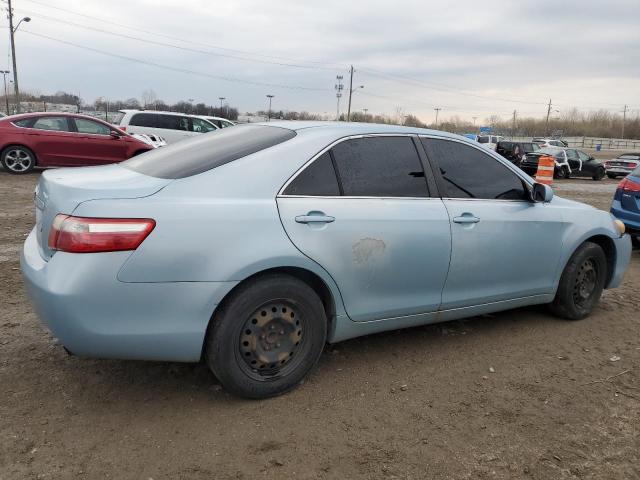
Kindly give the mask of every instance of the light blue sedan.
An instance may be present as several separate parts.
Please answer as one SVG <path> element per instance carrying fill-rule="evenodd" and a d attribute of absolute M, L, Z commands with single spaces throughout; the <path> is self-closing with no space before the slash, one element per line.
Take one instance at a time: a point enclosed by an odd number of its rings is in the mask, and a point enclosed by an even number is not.
<path fill-rule="evenodd" d="M 535 304 L 549 304 L 553 313 L 568 319 L 582 319 L 594 310 L 604 288 L 618 287 L 630 260 L 631 244 L 622 224 L 606 212 L 554 196 L 551 188 L 537 183 L 500 156 L 463 137 L 442 132 L 394 126 L 321 122 L 275 122 L 234 127 L 155 150 L 114 166 L 44 171 L 36 190 L 36 225 L 25 242 L 21 264 L 29 294 L 41 318 L 69 351 L 80 356 L 194 362 L 205 360 L 227 390 L 245 397 L 262 398 L 280 394 L 296 386 L 316 363 L 326 344 L 376 332 L 450 320 Z"/>

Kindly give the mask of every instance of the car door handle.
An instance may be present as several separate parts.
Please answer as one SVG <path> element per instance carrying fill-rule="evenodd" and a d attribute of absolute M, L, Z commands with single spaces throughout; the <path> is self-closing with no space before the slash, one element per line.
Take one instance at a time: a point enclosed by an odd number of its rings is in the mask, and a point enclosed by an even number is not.
<path fill-rule="evenodd" d="M 335 217 L 319 214 L 309 214 L 305 215 L 295 216 L 295 221 L 298 223 L 308 224 L 311 223 L 330 223 L 335 221 Z"/>
<path fill-rule="evenodd" d="M 472 214 L 468 213 L 464 213 L 460 216 L 454 217 L 453 220 L 454 223 L 463 224 L 472 224 L 480 222 L 480 218 L 477 217 Z"/>

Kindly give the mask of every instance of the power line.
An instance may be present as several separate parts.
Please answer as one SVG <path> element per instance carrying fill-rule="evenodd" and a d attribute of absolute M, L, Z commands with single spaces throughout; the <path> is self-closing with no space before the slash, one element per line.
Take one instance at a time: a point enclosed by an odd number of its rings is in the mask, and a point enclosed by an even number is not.
<path fill-rule="evenodd" d="M 337 63 L 313 61 L 309 60 L 302 61 L 280 56 L 270 55 L 229 48 L 211 44 L 186 39 L 175 36 L 160 33 L 121 23 L 90 15 L 79 13 L 75 11 L 52 5 L 34 0 L 25 0 L 31 3 L 89 19 L 131 30 L 193 45 L 197 45 L 215 49 L 238 53 L 249 56 L 257 57 L 270 58 L 285 61 L 292 64 L 291 66 L 302 66 L 301 63 L 314 64 L 317 66 L 307 68 L 314 68 L 335 69 L 336 67 L 345 68 L 348 66 Z"/>
<path fill-rule="evenodd" d="M 304 86 L 290 85 L 262 82 L 241 79 L 236 77 L 232 77 L 219 75 L 215 75 L 183 68 L 175 67 L 137 58 L 121 55 L 70 42 L 28 30 L 22 30 L 22 32 L 35 36 L 78 48 L 90 51 L 104 55 L 132 62 L 146 65 L 182 73 L 186 73 L 225 81 L 249 84 L 259 86 L 263 86 L 296 90 L 315 91 L 319 91 L 326 92 L 331 90 L 326 88 L 308 87 Z"/>
<path fill-rule="evenodd" d="M 115 36 L 146 43 L 153 45 L 172 48 L 185 51 L 208 55 L 235 59 L 238 60 L 283 66 L 308 69 L 329 68 L 327 67 L 322 67 L 272 61 L 268 60 L 254 59 L 241 57 L 236 55 L 221 53 L 188 47 L 147 39 L 135 36 L 111 31 L 91 26 L 81 24 L 53 17 L 36 12 L 20 9 L 32 15 L 37 15 L 39 19 L 47 20 L 64 24 L 71 26 L 105 34 Z"/>

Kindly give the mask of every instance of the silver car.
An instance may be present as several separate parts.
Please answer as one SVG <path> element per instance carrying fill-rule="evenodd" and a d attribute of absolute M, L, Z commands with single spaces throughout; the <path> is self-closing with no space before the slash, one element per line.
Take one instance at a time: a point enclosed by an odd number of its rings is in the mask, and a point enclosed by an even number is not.
<path fill-rule="evenodd" d="M 504 158 L 463 137 L 442 132 L 395 126 L 317 122 L 275 122 L 234 127 L 154 150 L 114 166 L 44 171 L 36 190 L 36 226 L 26 240 L 21 261 L 26 284 L 38 314 L 71 353 L 83 356 L 192 362 L 205 360 L 227 390 L 244 397 L 261 398 L 280 394 L 296 386 L 315 364 L 326 344 L 376 332 L 462 318 L 534 304 L 549 304 L 553 313 L 568 319 L 582 319 L 594 309 L 604 288 L 618 287 L 630 260 L 631 242 L 622 224 L 606 212 L 554 196 L 552 188 L 536 183 Z"/>

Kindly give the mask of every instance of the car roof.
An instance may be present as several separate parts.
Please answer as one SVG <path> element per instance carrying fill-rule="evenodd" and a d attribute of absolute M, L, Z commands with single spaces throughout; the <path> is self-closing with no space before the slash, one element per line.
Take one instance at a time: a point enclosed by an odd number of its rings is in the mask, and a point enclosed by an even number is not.
<path fill-rule="evenodd" d="M 122 109 L 118 112 L 127 113 L 143 113 L 162 114 L 182 116 L 189 117 L 200 117 L 197 115 L 192 115 L 179 112 L 152 110 L 128 109 Z"/>
<path fill-rule="evenodd" d="M 44 117 L 48 116 L 65 117 L 82 118 L 91 120 L 95 120 L 99 121 L 103 123 L 110 123 L 100 118 L 88 115 L 75 113 L 61 112 L 49 111 L 47 112 L 36 112 L 16 114 L 14 115 L 2 117 L 0 120 L 13 122 L 22 119 L 37 117 Z"/>

